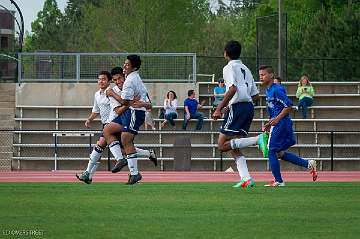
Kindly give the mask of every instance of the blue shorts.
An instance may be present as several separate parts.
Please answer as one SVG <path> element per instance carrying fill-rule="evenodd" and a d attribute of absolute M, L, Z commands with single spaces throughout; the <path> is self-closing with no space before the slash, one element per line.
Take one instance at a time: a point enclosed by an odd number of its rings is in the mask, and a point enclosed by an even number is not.
<path fill-rule="evenodd" d="M 269 136 L 269 150 L 274 150 L 277 152 L 284 151 L 296 144 L 295 136 L 293 130 L 293 126 L 292 122 L 290 118 L 284 118 L 277 124 L 271 128 Z"/>
<path fill-rule="evenodd" d="M 145 120 L 145 111 L 140 110 L 128 109 L 124 112 L 124 113 L 114 119 L 112 122 L 117 123 L 123 126 L 123 128 L 122 132 L 128 132 L 137 135 L 139 129 L 144 122 Z"/>
<path fill-rule="evenodd" d="M 224 134 L 229 136 L 233 136 L 238 135 L 247 136 L 249 130 L 254 116 L 254 107 L 252 102 L 239 102 L 229 106 L 229 108 L 224 117 L 224 120 L 222 125 L 220 129 L 220 132 Z"/>

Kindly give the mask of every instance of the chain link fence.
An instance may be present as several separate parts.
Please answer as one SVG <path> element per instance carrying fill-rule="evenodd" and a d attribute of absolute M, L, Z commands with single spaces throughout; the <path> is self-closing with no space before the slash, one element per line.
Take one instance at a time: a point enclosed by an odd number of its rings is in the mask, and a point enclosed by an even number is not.
<path fill-rule="evenodd" d="M 0 82 L 15 82 L 17 79 L 17 60 L 16 55 L 13 54 L 11 55 L 0 53 Z"/>
<path fill-rule="evenodd" d="M 360 81 L 360 68 L 357 66 L 360 65 L 360 59 L 336 59 L 314 58 L 288 58 L 286 66 L 287 81 L 298 81 L 303 74 L 308 75 L 311 81 L 324 81 L 322 82 L 331 81 Z M 200 74 L 215 74 L 215 79 L 222 78 L 222 70 L 226 63 L 223 57 L 217 56 L 197 56 L 197 69 Z M 241 59 L 246 66 L 251 70 L 254 78 L 258 80 L 258 74 L 257 61 L 256 57 L 241 57 Z M 262 58 L 262 64 L 271 64 L 275 67 L 277 67 L 277 62 L 278 58 Z M 210 81 L 210 78 L 202 78 L 201 81 Z"/>
<path fill-rule="evenodd" d="M 100 71 L 105 70 L 110 71 L 113 67 L 122 66 L 127 57 L 130 53 L 49 53 L 44 52 L 40 53 L 23 53 L 19 55 L 20 62 L 19 67 L 19 82 L 62 82 L 66 81 L 73 82 L 92 82 L 96 81 L 97 75 Z M 141 56 L 142 61 L 142 65 L 139 72 L 142 78 L 145 82 L 196 82 L 196 54 L 192 53 L 135 53 Z"/>

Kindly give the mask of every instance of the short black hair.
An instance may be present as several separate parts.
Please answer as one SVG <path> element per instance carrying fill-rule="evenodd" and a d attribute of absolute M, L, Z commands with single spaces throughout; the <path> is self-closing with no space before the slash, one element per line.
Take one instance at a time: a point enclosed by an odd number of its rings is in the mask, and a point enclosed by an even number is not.
<path fill-rule="evenodd" d="M 113 76 L 117 74 L 124 75 L 123 70 L 121 67 L 114 67 L 111 71 L 111 75 Z"/>
<path fill-rule="evenodd" d="M 274 70 L 272 66 L 270 65 L 261 65 L 259 68 L 259 72 L 261 70 L 265 70 L 269 73 L 274 73 Z"/>
<path fill-rule="evenodd" d="M 176 93 L 172 90 L 171 90 L 167 92 L 167 98 L 169 98 L 169 94 L 172 93 L 173 93 L 174 97 L 174 99 L 177 99 L 177 97 Z"/>
<path fill-rule="evenodd" d="M 131 66 L 134 68 L 136 68 L 136 70 L 139 70 L 141 65 L 141 60 L 140 56 L 133 54 L 135 55 L 128 55 L 127 58 L 130 62 Z"/>
<path fill-rule="evenodd" d="M 218 81 L 218 83 L 224 83 L 224 79 L 220 78 Z"/>
<path fill-rule="evenodd" d="M 194 94 L 194 90 L 188 90 L 188 96 L 190 96 Z"/>
<path fill-rule="evenodd" d="M 112 78 L 112 74 L 111 76 L 110 72 L 106 71 L 101 71 L 97 74 L 99 75 L 97 76 L 104 75 L 106 76 L 108 81 L 110 81 Z"/>
<path fill-rule="evenodd" d="M 278 76 L 273 79 L 277 79 L 280 83 L 282 82 L 282 78 Z"/>
<path fill-rule="evenodd" d="M 229 58 L 232 60 L 234 60 L 239 59 L 239 58 L 241 54 L 241 46 L 240 42 L 234 40 L 230 40 L 225 46 L 224 50 Z"/>

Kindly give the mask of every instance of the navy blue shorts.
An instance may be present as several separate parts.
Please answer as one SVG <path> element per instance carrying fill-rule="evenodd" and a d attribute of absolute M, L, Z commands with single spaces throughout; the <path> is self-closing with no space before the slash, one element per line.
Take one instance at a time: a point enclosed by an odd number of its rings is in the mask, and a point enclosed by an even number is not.
<path fill-rule="evenodd" d="M 123 128 L 122 132 L 128 132 L 137 135 L 139 129 L 144 122 L 145 120 L 145 111 L 140 110 L 128 109 L 124 112 L 124 113 L 114 119 L 112 122 L 117 123 L 123 126 Z"/>
<path fill-rule="evenodd" d="M 283 118 L 280 122 L 271 128 L 269 136 L 269 143 L 268 141 L 269 150 L 275 150 L 276 152 L 285 151 L 296 143 L 295 136 L 293 130 L 293 126 L 292 122 L 290 118 Z"/>
<path fill-rule="evenodd" d="M 239 102 L 229 106 L 229 108 L 224 117 L 224 120 L 222 125 L 220 129 L 220 132 L 226 135 L 231 136 L 241 135 L 242 136 L 247 136 L 249 130 L 254 116 L 254 107 L 252 102 Z"/>

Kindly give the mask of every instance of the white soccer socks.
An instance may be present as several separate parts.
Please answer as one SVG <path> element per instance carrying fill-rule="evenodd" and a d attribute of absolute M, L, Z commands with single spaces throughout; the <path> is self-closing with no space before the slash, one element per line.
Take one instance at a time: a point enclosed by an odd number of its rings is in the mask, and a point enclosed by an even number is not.
<path fill-rule="evenodd" d="M 109 146 L 110 150 L 116 161 L 122 160 L 124 158 L 121 150 L 119 141 L 113 141 Z"/>
<path fill-rule="evenodd" d="M 256 145 L 258 140 L 259 136 L 254 136 L 256 137 L 251 137 L 235 139 L 230 140 L 230 145 L 232 149 L 239 149 L 248 147 L 252 145 Z"/>
<path fill-rule="evenodd" d="M 144 157 L 149 158 L 150 156 L 150 152 L 149 150 L 145 150 L 140 148 L 135 148 L 136 150 L 137 156 L 140 157 Z"/>
<path fill-rule="evenodd" d="M 137 175 L 139 172 L 138 173 L 137 157 L 137 153 L 134 153 L 132 154 L 127 155 L 127 156 L 126 160 L 127 158 L 128 166 L 130 171 L 130 175 Z"/>
<path fill-rule="evenodd" d="M 246 159 L 244 156 L 240 156 L 235 159 L 236 163 L 240 178 L 246 180 L 252 179 L 251 178 L 251 177 L 248 170 Z"/>

